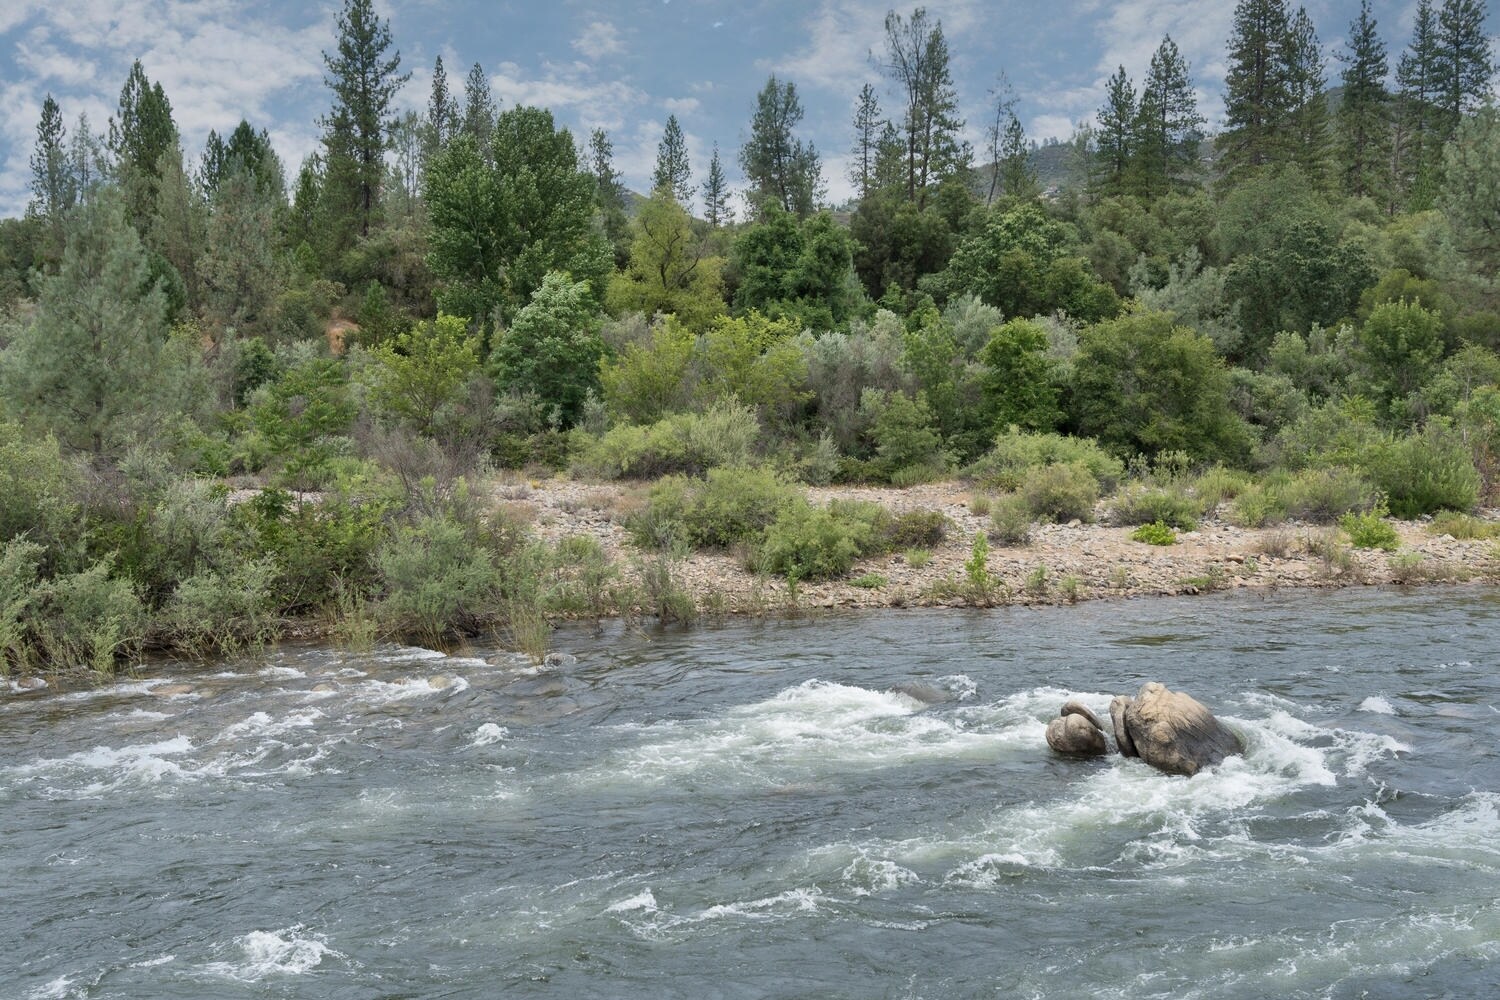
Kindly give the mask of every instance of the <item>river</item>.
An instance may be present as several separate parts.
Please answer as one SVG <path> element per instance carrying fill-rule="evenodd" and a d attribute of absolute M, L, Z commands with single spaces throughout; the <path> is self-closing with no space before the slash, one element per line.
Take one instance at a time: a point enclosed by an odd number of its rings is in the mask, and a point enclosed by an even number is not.
<path fill-rule="evenodd" d="M 389 645 L 362 652 L 295 644 L 206 666 L 147 663 L 133 680 L 74 690 L 0 696 L 0 997 L 181 998 L 226 997 L 465 998 L 1450 997 L 1494 996 L 1500 973 L 1500 593 L 1474 587 L 1406 592 L 1370 589 L 1093 603 L 1071 608 L 880 612 L 678 629 L 569 627 L 555 634 L 553 663 L 535 668 L 489 645 L 449 653 Z M 1100 709 L 1149 678 L 1192 692 L 1241 733 L 1248 753 L 1192 779 L 1161 775 L 1135 759 L 1057 759 L 1044 747 L 1044 725 L 1069 695 Z M 892 689 L 922 683 L 927 701 Z"/>

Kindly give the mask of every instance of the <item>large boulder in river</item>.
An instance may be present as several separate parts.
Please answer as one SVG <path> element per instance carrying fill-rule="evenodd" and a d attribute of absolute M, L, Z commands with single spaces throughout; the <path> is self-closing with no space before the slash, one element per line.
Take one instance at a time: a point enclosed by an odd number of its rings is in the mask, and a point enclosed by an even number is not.
<path fill-rule="evenodd" d="M 1141 687 L 1134 699 L 1120 696 L 1112 700 L 1110 711 L 1117 744 L 1122 755 L 1139 757 L 1147 763 L 1168 773 L 1192 776 L 1203 768 L 1221 763 L 1226 757 L 1243 753 L 1243 746 L 1238 736 L 1221 722 L 1200 702 L 1183 692 L 1175 692 L 1156 682 L 1149 682 Z"/>
<path fill-rule="evenodd" d="M 1048 745 L 1055 752 L 1071 756 L 1103 756 L 1108 750 L 1102 725 L 1093 712 L 1079 702 L 1070 700 L 1062 708 L 1059 716 L 1049 722 L 1045 734 Z"/>

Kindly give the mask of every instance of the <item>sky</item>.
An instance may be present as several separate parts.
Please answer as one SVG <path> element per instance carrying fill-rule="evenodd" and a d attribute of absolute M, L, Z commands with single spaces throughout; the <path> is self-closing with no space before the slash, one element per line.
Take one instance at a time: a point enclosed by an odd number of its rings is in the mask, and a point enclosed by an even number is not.
<path fill-rule="evenodd" d="M 701 181 L 716 141 L 732 185 L 740 179 L 736 153 L 746 137 L 757 93 L 772 73 L 795 84 L 806 113 L 799 134 L 818 146 L 831 201 L 847 198 L 851 115 L 861 85 L 872 82 L 889 112 L 901 103 L 880 70 L 888 0 L 375 0 L 411 77 L 397 98 L 400 106 L 425 110 L 435 58 L 441 56 L 456 91 L 473 63 L 483 65 L 500 106 L 543 105 L 581 141 L 596 126 L 607 130 L 628 187 L 645 191 L 667 117 L 675 113 L 685 133 L 695 181 Z M 29 201 L 30 165 L 40 107 L 50 91 L 70 126 L 84 112 L 96 131 L 105 131 L 133 59 L 168 93 L 188 157 L 196 159 L 210 128 L 226 135 L 243 118 L 268 132 L 290 175 L 319 142 L 318 120 L 330 107 L 322 52 L 334 50 L 340 2 L 296 0 L 0 0 L 0 193 L 0 215 L 18 215 Z M 1222 85 L 1234 0 L 929 0 L 925 7 L 943 24 L 968 139 L 980 150 L 997 87 L 1007 82 L 1029 137 L 1065 139 L 1102 104 L 1105 81 L 1120 64 L 1138 84 L 1163 34 L 1170 33 L 1188 61 L 1210 129 L 1223 118 Z M 1358 12 L 1358 0 L 1306 0 L 1336 82 L 1349 23 Z M 1372 0 L 1373 11 L 1394 63 L 1409 37 L 1416 0 Z"/>

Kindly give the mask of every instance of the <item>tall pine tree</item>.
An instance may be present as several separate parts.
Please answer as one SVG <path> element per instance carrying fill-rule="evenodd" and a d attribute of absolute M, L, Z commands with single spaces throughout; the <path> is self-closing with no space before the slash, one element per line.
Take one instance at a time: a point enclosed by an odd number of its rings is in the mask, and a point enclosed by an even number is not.
<path fill-rule="evenodd" d="M 1198 148 L 1205 119 L 1199 113 L 1188 64 L 1170 35 L 1166 35 L 1153 55 L 1141 93 L 1134 131 L 1133 163 L 1137 189 L 1148 197 L 1165 193 L 1172 185 L 1191 178 L 1197 168 Z"/>
<path fill-rule="evenodd" d="M 393 100 L 409 75 L 399 73 L 400 54 L 393 50 L 388 24 L 376 15 L 372 0 L 347 0 L 338 20 L 339 36 L 334 54 L 323 53 L 328 75 L 324 79 L 334 96 L 333 108 L 323 120 L 327 191 L 324 196 L 332 209 L 330 223 L 334 226 L 333 247 L 344 249 L 357 237 L 366 237 L 378 220 L 381 181 L 384 169 L 383 157 L 394 118 Z"/>
<path fill-rule="evenodd" d="M 617 266 L 623 267 L 628 259 L 630 236 L 626 210 L 625 192 L 620 173 L 613 167 L 613 146 L 604 129 L 597 128 L 592 131 L 586 153 L 587 159 L 585 166 L 594 179 L 594 203 L 607 238 L 612 246 Z"/>
<path fill-rule="evenodd" d="M 1440 82 L 1437 22 L 1430 0 L 1419 0 L 1410 44 L 1399 60 L 1396 71 L 1399 101 L 1393 158 L 1395 184 L 1414 207 L 1430 205 L 1435 193 L 1435 180 L 1443 139 L 1440 134 L 1435 101 Z"/>
<path fill-rule="evenodd" d="M 692 197 L 691 171 L 683 132 L 674 114 L 669 116 L 662 138 L 658 146 L 657 159 L 653 174 L 653 190 L 664 190 L 677 200 L 680 205 L 687 207 Z"/>
<path fill-rule="evenodd" d="M 929 20 L 925 8 L 917 7 L 908 19 L 891 10 L 885 20 L 887 55 L 885 69 L 902 90 L 907 104 L 902 125 L 906 156 L 906 197 L 920 208 L 926 205 L 928 194 L 948 178 L 968 168 L 972 151 L 960 137 L 965 123 L 958 110 L 957 92 L 952 80 L 949 53 L 940 20 Z"/>
<path fill-rule="evenodd" d="M 853 120 L 854 138 L 849 176 L 861 199 L 868 196 L 872 187 L 880 130 L 883 123 L 878 100 L 873 86 L 867 82 L 861 88 Z"/>
<path fill-rule="evenodd" d="M 1387 204 L 1390 151 L 1390 96 L 1385 86 L 1388 64 L 1385 45 L 1379 36 L 1369 0 L 1362 0 L 1359 16 L 1351 23 L 1341 79 L 1343 92 L 1337 120 L 1341 187 L 1346 193 L 1358 197 L 1370 197 Z"/>
<path fill-rule="evenodd" d="M 461 131 L 474 139 L 476 146 L 487 163 L 493 163 L 492 138 L 497 117 L 497 111 L 490 84 L 479 62 L 475 62 L 465 80 L 465 103 Z"/>
<path fill-rule="evenodd" d="M 999 149 L 1000 155 L 999 176 L 1001 189 L 1006 197 L 1021 200 L 1028 200 L 1037 196 L 1039 192 L 1037 173 L 1030 163 L 1030 153 L 1024 128 L 1013 111 L 1008 118 Z"/>
<path fill-rule="evenodd" d="M 1100 187 L 1107 194 L 1121 193 L 1125 188 L 1133 150 L 1137 113 L 1137 100 L 1133 83 L 1126 74 L 1124 67 L 1120 66 L 1107 83 L 1105 103 L 1097 113 L 1098 126 L 1096 134 L 1097 151 L 1100 167 Z"/>
<path fill-rule="evenodd" d="M 1225 127 L 1220 137 L 1221 159 L 1226 182 L 1233 184 L 1247 172 L 1287 160 L 1293 105 L 1290 54 L 1290 26 L 1285 0 L 1240 0 L 1234 12 L 1232 33 L 1229 42 L 1229 64 L 1225 84 Z"/>
<path fill-rule="evenodd" d="M 109 122 L 110 147 L 116 159 L 118 178 L 124 194 L 127 217 L 141 234 L 149 232 L 157 198 L 163 155 L 171 152 L 180 157 L 178 132 L 172 117 L 172 109 L 160 83 L 150 83 L 138 58 L 133 64 L 121 92 L 117 116 Z"/>
<path fill-rule="evenodd" d="M 733 221 L 733 208 L 728 204 L 729 192 L 726 178 L 722 165 L 718 144 L 714 143 L 707 175 L 702 187 L 704 202 L 704 217 L 712 227 L 717 228 Z"/>
<path fill-rule="evenodd" d="M 1292 144 L 1289 157 L 1316 186 L 1327 185 L 1330 159 L 1330 138 L 1325 61 L 1313 22 L 1304 7 L 1299 7 L 1290 19 L 1287 52 Z"/>
<path fill-rule="evenodd" d="M 774 207 L 803 218 L 812 213 L 822 193 L 821 169 L 816 148 L 796 137 L 795 130 L 804 113 L 792 81 L 781 83 L 773 74 L 758 95 L 749 138 L 741 148 L 740 162 L 749 186 L 748 198 L 754 212 L 761 216 Z"/>
<path fill-rule="evenodd" d="M 424 125 L 423 146 L 424 161 L 428 162 L 451 141 L 461 124 L 460 112 L 457 101 L 449 90 L 446 70 L 440 54 L 435 60 L 428 106 Z"/>
<path fill-rule="evenodd" d="M 1493 69 L 1491 64 L 1489 41 L 1484 29 L 1485 6 L 1477 0 L 1445 0 L 1437 16 L 1435 101 L 1437 105 L 1439 134 L 1445 143 L 1454 137 L 1465 114 L 1477 108 L 1487 96 Z"/>

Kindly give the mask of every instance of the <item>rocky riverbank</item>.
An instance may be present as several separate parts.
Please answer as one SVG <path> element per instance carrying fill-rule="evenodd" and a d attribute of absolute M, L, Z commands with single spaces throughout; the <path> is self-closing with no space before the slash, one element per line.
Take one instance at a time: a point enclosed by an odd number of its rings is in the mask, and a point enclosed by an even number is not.
<path fill-rule="evenodd" d="M 1130 528 L 1103 524 L 1107 505 L 1101 502 L 1095 522 L 1034 526 L 1031 543 L 1010 548 L 992 542 L 987 558 L 988 588 L 976 589 L 966 568 L 975 534 L 988 531 L 990 520 L 972 509 L 976 496 L 965 484 L 949 481 L 901 489 L 865 487 L 808 487 L 808 498 L 818 504 L 838 497 L 878 502 L 896 513 L 924 509 L 941 511 L 951 523 L 945 541 L 927 550 L 861 560 L 845 579 L 802 584 L 790 595 L 785 581 L 747 572 L 742 552 L 694 552 L 675 567 L 676 579 L 704 607 L 742 613 L 769 612 L 793 603 L 804 608 L 858 608 L 1023 603 L 1066 603 L 1091 599 L 1199 593 L 1214 590 L 1500 580 L 1500 547 L 1491 540 L 1461 540 L 1433 532 L 1427 523 L 1392 521 L 1401 541 L 1398 552 L 1353 549 L 1337 527 L 1292 523 L 1257 530 L 1237 527 L 1210 512 L 1195 531 L 1179 533 L 1175 545 L 1159 546 L 1132 541 Z M 592 536 L 629 575 L 646 555 L 631 544 L 622 522 L 643 504 L 649 487 L 638 484 L 588 483 L 565 479 L 528 480 L 511 477 L 494 483 L 495 502 L 551 542 L 579 533 Z M 1485 519 L 1495 521 L 1500 512 L 1487 511 Z"/>

